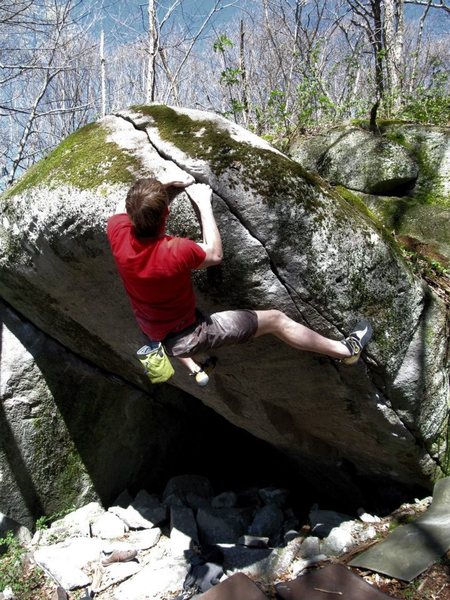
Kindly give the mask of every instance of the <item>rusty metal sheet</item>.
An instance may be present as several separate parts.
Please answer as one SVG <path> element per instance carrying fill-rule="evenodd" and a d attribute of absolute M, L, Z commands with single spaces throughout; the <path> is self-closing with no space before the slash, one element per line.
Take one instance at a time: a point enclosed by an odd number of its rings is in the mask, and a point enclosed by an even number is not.
<path fill-rule="evenodd" d="M 337 600 L 341 599 L 350 600 L 392 600 L 392 596 L 387 595 L 365 581 L 345 566 L 337 564 L 314 570 L 291 581 L 280 583 L 275 586 L 277 594 L 282 600 Z"/>
<path fill-rule="evenodd" d="M 425 513 L 409 524 L 400 526 L 387 536 L 387 538 L 354 558 L 349 564 L 353 566 L 367 569 L 398 579 L 410 582 L 434 563 L 450 549 L 450 476 L 439 481 L 435 484 L 432 503 L 430 507 Z"/>
<path fill-rule="evenodd" d="M 212 588 L 205 593 L 198 596 L 198 600 L 268 600 L 268 598 L 247 576 L 242 573 L 237 573 Z"/>

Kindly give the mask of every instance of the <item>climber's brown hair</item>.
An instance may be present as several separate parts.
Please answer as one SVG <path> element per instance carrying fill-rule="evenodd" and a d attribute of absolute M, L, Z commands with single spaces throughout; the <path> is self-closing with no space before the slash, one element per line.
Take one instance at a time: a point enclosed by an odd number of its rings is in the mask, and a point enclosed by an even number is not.
<path fill-rule="evenodd" d="M 126 199 L 126 210 L 128 215 L 134 226 L 135 232 L 138 237 L 155 237 L 160 232 L 167 214 L 169 199 L 167 192 L 166 187 L 157 180 L 153 178 L 144 178 L 136 181 L 134 185 L 129 189 Z"/>

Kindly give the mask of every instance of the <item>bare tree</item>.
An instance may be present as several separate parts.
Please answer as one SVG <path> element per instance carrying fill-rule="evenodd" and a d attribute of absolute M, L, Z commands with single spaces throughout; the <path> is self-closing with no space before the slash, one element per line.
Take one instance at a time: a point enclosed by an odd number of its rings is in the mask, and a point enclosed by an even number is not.
<path fill-rule="evenodd" d="M 404 71 L 403 58 L 404 30 L 404 13 L 403 0 L 384 0 L 384 29 L 386 53 L 386 64 L 387 78 L 390 96 L 395 113 L 399 109 L 402 103 L 403 93 L 403 75 Z"/>
<path fill-rule="evenodd" d="M 156 82 L 155 74 L 156 62 L 159 40 L 159 29 L 156 22 L 156 13 L 155 0 L 148 0 L 148 60 L 147 83 L 146 99 L 147 103 L 153 102 L 155 98 L 155 80 Z"/>
<path fill-rule="evenodd" d="M 84 113 L 91 103 L 83 93 L 73 98 L 69 92 L 70 82 L 74 81 L 73 74 L 83 53 L 89 52 L 85 44 L 79 44 L 80 39 L 86 36 L 77 24 L 77 11 L 79 4 L 74 0 L 68 0 L 58 4 L 45 0 L 38 4 L 23 0 L 18 3 L 3 3 L 0 7 L 2 20 L 0 27 L 0 75 L 2 82 L 0 101 L 2 115 L 8 117 L 8 127 L 0 126 L 0 136 L 4 142 L 2 155 L 3 171 L 8 173 L 8 183 L 12 183 L 25 168 L 51 147 L 69 131 L 64 125 L 71 120 L 73 128 L 79 127 L 80 121 L 73 116 Z"/>

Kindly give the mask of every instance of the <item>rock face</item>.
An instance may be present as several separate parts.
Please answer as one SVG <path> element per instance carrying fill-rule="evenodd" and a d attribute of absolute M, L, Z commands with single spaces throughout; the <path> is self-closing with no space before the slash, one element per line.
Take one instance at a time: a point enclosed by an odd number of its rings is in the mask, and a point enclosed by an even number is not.
<path fill-rule="evenodd" d="M 301 467 L 304 477 L 319 478 L 323 488 L 333 481 L 334 494 L 354 494 L 368 477 L 429 487 L 447 468 L 447 417 L 448 383 L 446 340 L 448 335 L 445 306 L 409 270 L 392 238 L 360 208 L 360 204 L 331 190 L 321 179 L 308 174 L 298 163 L 277 152 L 260 139 L 216 115 L 161 106 L 139 107 L 108 117 L 72 135 L 46 159 L 32 168 L 16 186 L 3 195 L 0 235 L 0 295 L 31 322 L 79 357 L 161 399 L 174 392 L 172 386 L 196 396 L 232 423 L 286 452 Z M 363 362 L 351 369 L 325 358 L 296 351 L 271 338 L 260 338 L 245 346 L 220 349 L 216 372 L 207 388 L 199 389 L 177 364 L 174 379 L 156 389 L 144 380 L 133 354 L 142 341 L 111 258 L 105 235 L 105 220 L 136 177 L 171 173 L 175 180 L 180 169 L 213 186 L 214 209 L 224 242 L 225 259 L 221 266 L 195 275 L 199 306 L 207 311 L 234 308 L 277 308 L 324 334 L 340 338 L 361 315 L 372 319 L 375 335 Z M 173 233 L 195 237 L 199 230 L 190 204 L 182 193 L 172 206 L 169 228 Z M 16 394 L 10 403 L 20 403 Z"/>

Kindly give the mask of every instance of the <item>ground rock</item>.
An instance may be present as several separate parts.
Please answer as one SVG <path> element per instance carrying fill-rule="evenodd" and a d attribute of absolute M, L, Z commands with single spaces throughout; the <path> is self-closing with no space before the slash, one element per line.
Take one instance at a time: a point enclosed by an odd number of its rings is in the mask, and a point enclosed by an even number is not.
<path fill-rule="evenodd" d="M 269 537 L 256 536 L 252 535 L 243 535 L 238 541 L 239 544 L 247 547 L 254 548 L 268 548 L 269 544 Z"/>
<path fill-rule="evenodd" d="M 17 598 L 12 589 L 9 585 L 0 594 L 0 599 L 3 600 L 16 600 Z"/>
<path fill-rule="evenodd" d="M 239 546 L 223 547 L 224 557 L 224 567 L 227 574 L 239 572 L 243 573 L 252 578 L 257 579 L 262 582 L 271 583 L 289 571 L 291 563 L 297 556 L 300 543 L 298 540 L 294 540 L 284 547 L 269 549 L 248 548 L 244 546 Z"/>
<path fill-rule="evenodd" d="M 267 487 L 259 490 L 259 495 L 262 500 L 265 504 L 275 504 L 281 508 L 285 505 L 289 495 L 289 491 L 285 489 L 282 489 L 274 487 Z"/>
<path fill-rule="evenodd" d="M 310 559 L 320 554 L 321 552 L 321 541 L 319 537 L 313 536 L 309 536 L 303 541 L 299 549 L 298 554 L 299 557 L 305 559 Z"/>
<path fill-rule="evenodd" d="M 207 477 L 196 475 L 178 475 L 180 476 L 173 477 L 167 482 L 162 497 L 164 502 L 171 494 L 175 494 L 183 500 L 186 498 L 186 494 L 193 493 L 197 496 L 205 498 L 211 498 L 214 494 L 211 483 Z"/>
<path fill-rule="evenodd" d="M 188 506 L 194 509 L 209 507 L 211 504 L 209 499 L 203 497 L 196 494 L 192 492 L 187 492 L 185 496 L 185 501 L 187 502 Z M 170 496 L 164 501 L 168 504 L 170 504 L 169 500 Z"/>
<path fill-rule="evenodd" d="M 105 512 L 91 523 L 91 534 L 97 537 L 105 539 L 118 538 L 122 537 L 127 530 L 128 532 L 128 526 L 117 516 L 109 512 Z"/>
<path fill-rule="evenodd" d="M 266 536 L 273 540 L 278 540 L 280 537 L 284 518 L 283 511 L 277 506 L 272 504 L 268 504 L 257 510 L 248 531 L 250 535 L 259 536 Z"/>
<path fill-rule="evenodd" d="M 150 529 L 153 527 L 153 523 L 141 515 L 142 514 L 131 505 L 126 508 L 124 508 L 117 506 L 113 506 L 108 509 L 108 511 L 120 518 L 130 529 Z"/>
<path fill-rule="evenodd" d="M 124 563 L 114 563 L 105 567 L 99 567 L 94 576 L 94 580 L 91 586 L 91 590 L 94 594 L 98 594 L 114 585 L 118 584 L 128 579 L 139 572 L 142 567 L 136 560 Z"/>
<path fill-rule="evenodd" d="M 234 543 L 246 532 L 251 522 L 251 514 L 247 509 L 229 508 L 200 508 L 197 512 L 197 525 L 201 542 L 209 544 L 228 543 Z"/>
<path fill-rule="evenodd" d="M 166 600 L 170 595 L 181 591 L 182 586 L 186 573 L 186 567 L 184 561 L 159 561 L 146 566 L 138 573 L 123 583 L 119 584 L 114 591 L 113 596 L 114 600 L 148 600 Z"/>
<path fill-rule="evenodd" d="M 0 538 L 4 538 L 8 532 L 12 532 L 17 539 L 23 544 L 25 544 L 31 541 L 32 537 L 31 531 L 13 519 L 9 518 L 6 514 L 0 513 Z"/>
<path fill-rule="evenodd" d="M 341 526 L 333 528 L 321 545 L 321 550 L 325 555 L 338 556 L 347 552 L 357 543 L 353 536 L 351 531 Z"/>
<path fill-rule="evenodd" d="M 216 508 L 223 508 L 232 507 L 236 506 L 237 500 L 237 494 L 233 492 L 224 492 L 219 495 L 212 498 L 211 503 L 211 507 Z"/>
<path fill-rule="evenodd" d="M 314 535 L 322 538 L 327 536 L 334 527 L 338 527 L 343 522 L 352 520 L 352 517 L 348 515 L 334 511 L 326 510 L 321 510 L 315 504 L 309 512 L 309 520 L 311 527 L 311 533 Z"/>
<path fill-rule="evenodd" d="M 73 511 L 61 518 L 54 521 L 48 529 L 38 530 L 33 539 L 33 543 L 41 545 L 52 545 L 57 541 L 62 542 L 67 539 L 73 537 L 90 537 L 91 533 L 91 523 L 104 514 L 104 508 L 97 502 L 91 502 Z"/>
<path fill-rule="evenodd" d="M 109 553 L 116 549 L 119 550 L 125 550 L 134 549 L 138 551 L 143 550 L 148 550 L 158 544 L 162 533 L 159 528 L 155 528 L 151 529 L 147 529 L 129 532 L 120 540 L 115 539 L 110 541 L 106 540 L 103 545 L 103 550 Z"/>
<path fill-rule="evenodd" d="M 69 590 L 85 587 L 91 583 L 92 577 L 87 574 L 87 568 L 89 563 L 94 563 L 98 561 L 101 555 L 102 544 L 101 540 L 90 538 L 73 538 L 63 542 L 45 547 L 40 548 L 34 552 L 34 558 L 37 564 L 40 566 L 54 578 L 56 582 L 66 589 Z"/>
<path fill-rule="evenodd" d="M 195 517 L 192 509 L 187 507 L 171 507 L 170 514 L 170 537 L 172 556 L 183 558 L 194 543 L 198 543 L 199 537 Z"/>
<path fill-rule="evenodd" d="M 131 505 L 143 518 L 152 523 L 155 527 L 167 519 L 167 509 L 161 502 L 156 494 L 148 494 L 145 490 L 141 490 L 137 495 Z"/>

